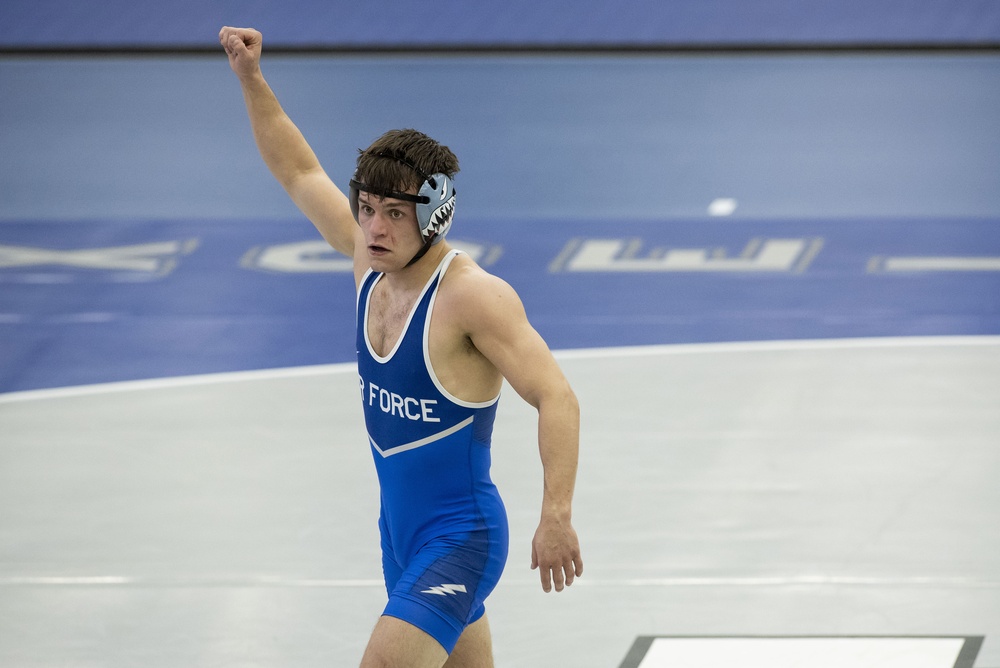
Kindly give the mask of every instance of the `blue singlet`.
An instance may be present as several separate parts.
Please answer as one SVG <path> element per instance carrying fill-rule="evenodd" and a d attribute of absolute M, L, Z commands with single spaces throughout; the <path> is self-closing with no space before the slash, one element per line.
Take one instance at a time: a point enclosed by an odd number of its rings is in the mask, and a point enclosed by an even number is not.
<path fill-rule="evenodd" d="M 508 528 L 504 507 L 490 475 L 492 429 L 499 396 L 488 402 L 472 403 L 453 398 L 440 384 L 429 361 L 428 344 L 430 318 L 440 282 L 458 251 L 453 250 L 443 259 L 416 302 L 395 348 L 382 358 L 373 349 L 368 338 L 368 304 L 382 274 L 368 270 L 359 288 L 357 342 L 359 375 L 367 430 L 381 489 L 380 529 L 382 538 L 383 568 L 389 600 L 383 614 L 405 620 L 433 636 L 450 654 L 464 628 L 484 615 L 483 602 L 498 582 L 507 558 Z"/>

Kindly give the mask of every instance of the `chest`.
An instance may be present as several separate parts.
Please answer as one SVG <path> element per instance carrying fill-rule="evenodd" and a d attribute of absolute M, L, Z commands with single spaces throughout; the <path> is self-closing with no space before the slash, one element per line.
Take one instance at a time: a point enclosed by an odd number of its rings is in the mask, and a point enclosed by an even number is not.
<path fill-rule="evenodd" d="M 460 401 L 478 403 L 494 401 L 499 392 L 502 378 L 496 368 L 478 351 L 464 327 L 463 313 L 444 292 L 447 287 L 431 282 L 423 293 L 400 293 L 383 289 L 378 280 L 362 294 L 363 332 L 359 329 L 359 354 L 366 346 L 377 359 L 372 369 L 387 369 L 391 366 L 397 371 L 412 366 L 412 373 L 419 375 L 417 369 L 428 369 L 437 386 Z M 399 392 L 401 397 L 416 396 Z M 392 365 L 385 364 L 391 357 Z M 415 375 L 410 381 L 419 381 Z M 424 345 L 426 331 L 426 350 Z"/>
<path fill-rule="evenodd" d="M 416 302 L 416 296 L 411 298 L 406 295 L 392 295 L 383 290 L 379 290 L 377 284 L 373 289 L 368 302 L 366 323 L 368 340 L 375 353 L 383 357 L 388 355 L 402 335 L 413 314 L 412 312 Z"/>
<path fill-rule="evenodd" d="M 432 290 L 422 291 L 402 292 L 390 290 L 379 282 L 373 286 L 368 301 L 365 324 L 368 341 L 375 353 L 381 357 L 389 357 L 405 336 L 422 340 L 424 328 L 430 318 L 434 285 L 429 286 Z"/>

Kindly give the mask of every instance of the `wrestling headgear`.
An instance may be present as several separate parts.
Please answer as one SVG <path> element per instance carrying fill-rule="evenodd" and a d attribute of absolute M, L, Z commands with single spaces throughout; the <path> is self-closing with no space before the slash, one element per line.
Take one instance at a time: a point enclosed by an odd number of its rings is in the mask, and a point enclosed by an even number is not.
<path fill-rule="evenodd" d="M 352 177 L 350 181 L 350 205 L 354 219 L 358 220 L 359 205 L 358 200 L 360 191 L 368 192 L 380 197 L 387 197 L 416 203 L 416 215 L 421 236 L 425 245 L 406 266 L 409 266 L 421 258 L 431 246 L 441 241 L 450 229 L 455 210 L 456 192 L 452 179 L 442 173 L 427 175 L 407 159 L 392 154 L 378 153 L 376 157 L 394 160 L 408 167 L 418 174 L 423 180 L 417 195 L 393 191 L 377 191 Z"/>

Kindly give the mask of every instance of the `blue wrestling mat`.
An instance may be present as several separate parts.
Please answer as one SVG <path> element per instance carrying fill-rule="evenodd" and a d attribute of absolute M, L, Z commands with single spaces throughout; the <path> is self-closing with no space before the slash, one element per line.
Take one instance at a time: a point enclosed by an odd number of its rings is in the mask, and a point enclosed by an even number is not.
<path fill-rule="evenodd" d="M 554 349 L 672 343 L 849 337 L 1000 334 L 1000 221 L 990 219 L 777 221 L 723 220 L 515 222 L 507 225 L 459 217 L 451 241 L 517 288 L 536 327 Z M 348 260 L 328 249 L 307 221 L 149 221 L 128 223 L 7 223 L 0 228 L 0 392 L 180 375 L 354 361 L 354 288 Z"/>

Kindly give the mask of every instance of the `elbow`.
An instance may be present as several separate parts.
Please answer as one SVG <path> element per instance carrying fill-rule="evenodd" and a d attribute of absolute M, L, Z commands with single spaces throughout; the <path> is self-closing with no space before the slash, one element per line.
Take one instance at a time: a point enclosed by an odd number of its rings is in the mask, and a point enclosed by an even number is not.
<path fill-rule="evenodd" d="M 576 394 L 567 382 L 565 390 L 564 400 L 570 410 L 578 421 L 579 420 L 580 410 L 579 401 Z"/>
<path fill-rule="evenodd" d="M 540 400 L 536 406 L 540 411 L 551 408 L 566 416 L 569 419 L 575 422 L 579 422 L 580 410 L 579 401 L 574 391 L 567 381 L 564 379 L 560 383 L 552 387 L 548 393 Z"/>

